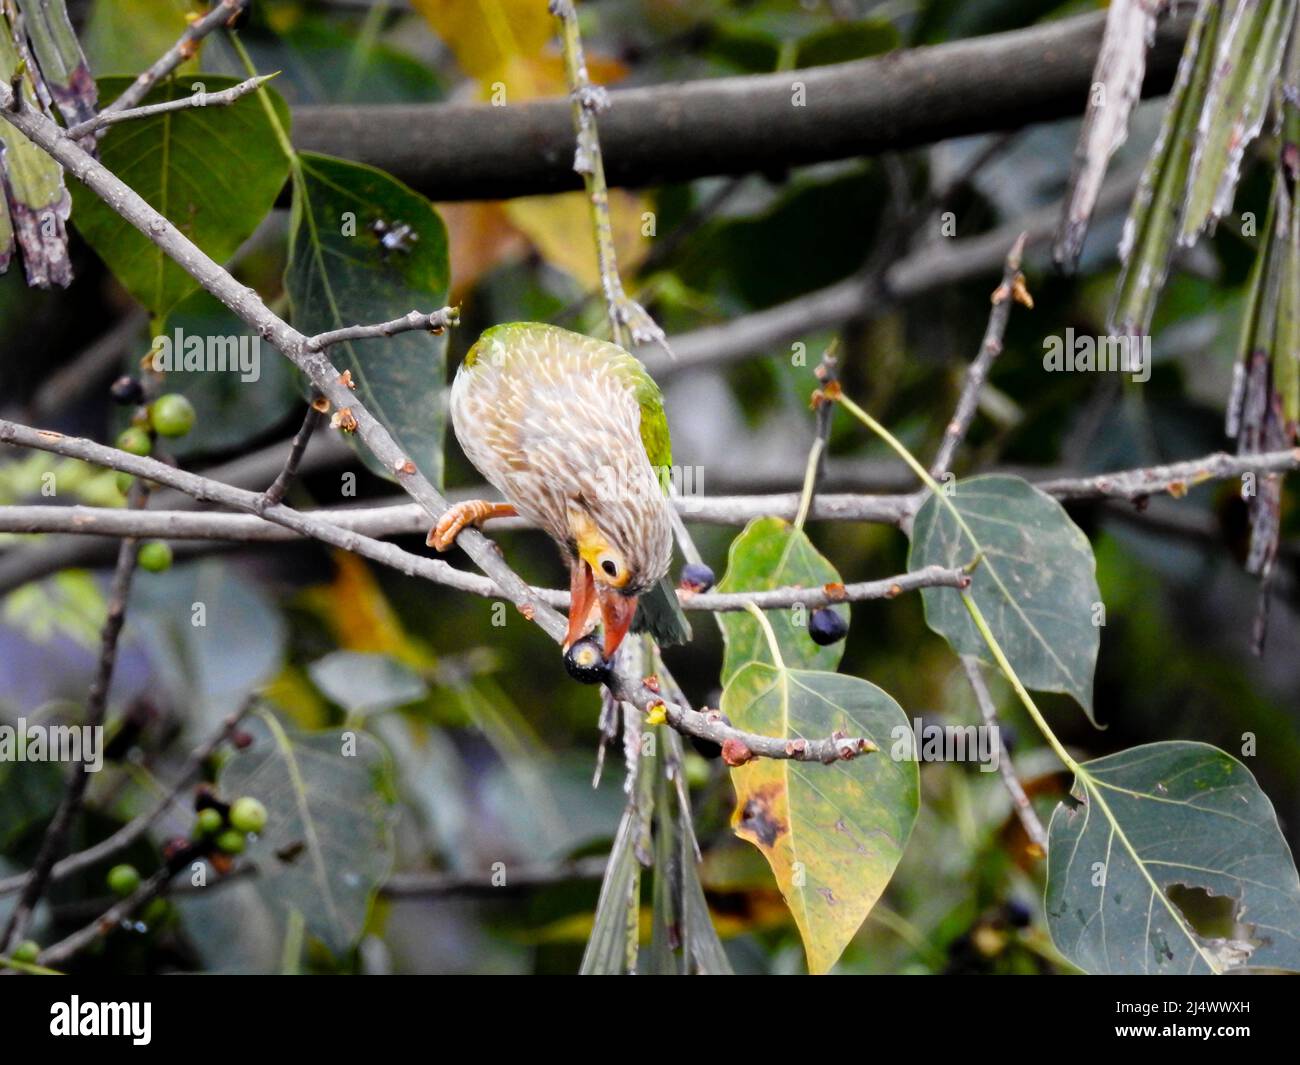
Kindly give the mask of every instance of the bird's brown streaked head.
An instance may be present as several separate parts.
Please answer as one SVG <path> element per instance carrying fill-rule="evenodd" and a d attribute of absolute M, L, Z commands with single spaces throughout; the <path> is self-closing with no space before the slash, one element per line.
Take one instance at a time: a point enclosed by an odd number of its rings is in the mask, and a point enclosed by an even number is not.
<path fill-rule="evenodd" d="M 665 575 L 671 562 L 672 535 L 666 500 L 655 485 L 653 494 L 638 491 L 603 495 L 597 500 L 576 501 L 569 507 L 568 518 L 572 544 L 571 603 L 565 649 L 584 634 L 594 605 L 598 603 L 604 630 L 604 654 L 611 658 L 629 630 L 637 609 L 637 598 Z"/>

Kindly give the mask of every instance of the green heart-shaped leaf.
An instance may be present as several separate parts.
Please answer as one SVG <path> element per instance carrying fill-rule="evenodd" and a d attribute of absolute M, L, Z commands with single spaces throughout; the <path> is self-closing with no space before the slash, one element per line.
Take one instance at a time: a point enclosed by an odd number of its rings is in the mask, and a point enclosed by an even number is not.
<path fill-rule="evenodd" d="M 805 533 L 776 516 L 753 519 L 730 546 L 726 572 L 716 588 L 720 592 L 758 591 L 787 586 L 819 588 L 842 580 L 830 562 L 816 550 Z M 844 641 L 821 647 L 812 640 L 807 627 L 807 612 L 784 609 L 765 612 L 771 624 L 786 666 L 834 672 L 843 654 Z M 726 647 L 720 681 L 725 685 L 751 661 L 772 662 L 762 629 L 756 619 L 744 611 L 717 614 Z M 844 604 L 830 608 L 849 621 L 849 607 Z"/>
<path fill-rule="evenodd" d="M 980 556 L 969 591 L 1021 680 L 1029 689 L 1069 693 L 1092 719 L 1093 676 L 1100 641 L 1101 601 L 1090 542 L 1057 501 L 1017 477 L 992 475 L 956 482 L 947 498 L 966 526 L 964 530 L 944 502 L 931 495 L 916 514 L 908 565 L 912 571 L 931 565 L 961 568 Z M 953 589 L 931 588 L 921 591 L 927 623 L 960 653 L 993 662 L 988 647 L 974 624 L 960 593 Z"/>
<path fill-rule="evenodd" d="M 215 261 L 225 263 L 269 213 L 288 175 L 288 163 L 258 92 L 227 106 L 195 107 L 111 126 L 99 144 L 102 162 Z M 78 181 L 72 180 L 73 223 L 122 284 L 156 317 L 160 317 L 200 285 L 151 241 Z M 150 104 L 177 99 L 195 92 L 196 78 L 173 79 L 152 90 L 143 103 Z M 112 76 L 99 81 L 101 99 L 115 99 L 131 80 Z M 202 75 L 202 89 L 210 94 L 237 84 L 239 79 Z M 290 124 L 288 109 L 277 93 L 263 85 L 284 129 Z"/>
<path fill-rule="evenodd" d="M 295 185 L 289 264 L 285 275 L 294 325 L 309 335 L 355 325 L 387 322 L 413 310 L 432 311 L 446 304 L 450 273 L 446 228 L 430 201 L 376 168 L 311 153 L 300 155 L 302 178 Z M 392 336 L 334 345 L 327 353 L 337 368 L 350 371 L 358 400 L 380 421 L 427 478 L 441 483 L 445 429 L 445 338 L 415 331 Z M 393 475 L 361 448 L 359 453 L 377 474 L 391 479 Z"/>
<path fill-rule="evenodd" d="M 1243 966 L 1300 970 L 1300 879 L 1270 802 L 1241 762 L 1207 744 L 1179 741 L 1149 744 L 1082 764 L 1073 788 L 1076 804 L 1059 804 L 1050 823 L 1046 907 L 1053 941 L 1070 961 L 1091 973 L 1162 974 L 1216 973 Z M 1178 889 L 1197 889 L 1230 904 L 1220 928 L 1198 932 L 1176 901 Z"/>

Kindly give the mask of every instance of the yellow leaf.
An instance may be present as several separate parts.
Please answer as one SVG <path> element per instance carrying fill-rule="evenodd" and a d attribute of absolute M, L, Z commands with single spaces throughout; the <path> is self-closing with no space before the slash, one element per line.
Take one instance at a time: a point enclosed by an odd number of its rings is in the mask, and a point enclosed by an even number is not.
<path fill-rule="evenodd" d="M 408 664 L 422 665 L 428 663 L 429 655 L 408 637 L 365 561 L 347 552 L 337 551 L 332 554 L 337 567 L 335 579 L 327 586 L 310 590 L 305 597 L 308 603 L 321 614 L 332 629 L 339 647 L 348 650 L 390 654 Z"/>
<path fill-rule="evenodd" d="M 556 25 L 543 0 L 414 0 L 415 5 L 453 52 L 462 71 L 479 82 L 481 96 L 509 104 L 543 96 L 563 96 L 568 90 L 562 58 L 555 45 Z M 450 212 L 460 218 L 447 217 L 448 208 L 441 207 L 451 232 L 451 253 L 457 291 L 464 293 L 480 275 L 513 253 L 517 247 L 496 228 L 503 221 L 525 236 L 547 263 L 574 276 L 585 288 L 597 288 L 599 279 L 589 208 L 584 193 L 518 198 L 503 205 L 468 204 Z M 644 197 L 615 189 L 610 196 L 611 219 L 620 271 L 627 272 L 645 254 L 645 239 L 641 236 L 642 214 L 648 207 Z M 593 80 L 604 85 L 625 76 L 627 67 L 617 61 L 589 55 L 588 68 Z"/>
<path fill-rule="evenodd" d="M 453 52 L 461 69 L 469 76 L 483 82 L 502 80 L 511 62 L 519 57 L 539 56 L 555 36 L 555 21 L 543 0 L 414 0 L 413 4 Z"/>
<path fill-rule="evenodd" d="M 589 204 L 584 192 L 574 192 L 560 195 L 525 197 L 509 201 L 505 206 L 506 215 L 513 224 L 527 236 L 548 263 L 571 274 L 587 288 L 598 287 L 599 277 Z M 641 197 L 619 190 L 610 190 L 610 209 L 616 252 L 621 273 L 629 271 L 644 254 L 645 242 L 640 233 L 641 215 L 646 205 Z"/>
<path fill-rule="evenodd" d="M 834 965 L 884 890 L 902 854 L 916 815 L 919 785 L 916 762 L 886 755 L 896 730 L 908 731 L 907 719 L 896 703 L 882 690 L 858 678 L 828 672 L 779 668 L 764 662 L 751 662 L 730 678 L 722 698 L 722 710 L 741 729 L 767 735 L 826 736 L 837 732 L 874 741 L 879 752 L 829 766 L 763 758 L 730 770 L 738 801 L 731 820 L 735 834 L 757 847 L 770 866 L 803 939 L 811 974 L 825 973 Z"/>
<path fill-rule="evenodd" d="M 503 204 L 496 202 L 461 202 L 440 204 L 436 206 L 447 228 L 450 260 L 454 265 L 450 303 L 461 304 L 483 274 L 502 261 L 525 254 L 530 244 L 523 234 L 511 224 Z"/>

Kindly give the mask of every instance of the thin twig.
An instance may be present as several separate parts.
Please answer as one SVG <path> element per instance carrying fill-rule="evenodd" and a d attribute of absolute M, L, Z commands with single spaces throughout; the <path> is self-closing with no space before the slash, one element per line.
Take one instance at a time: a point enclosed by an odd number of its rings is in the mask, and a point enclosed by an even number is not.
<path fill-rule="evenodd" d="M 724 612 L 747 610 L 751 604 L 765 610 L 787 608 L 798 604 L 812 610 L 842 602 L 853 602 L 894 598 L 905 592 L 932 587 L 967 588 L 971 583 L 970 575 L 960 569 L 929 566 L 887 579 L 816 588 L 780 588 L 762 591 L 730 593 L 698 593 L 683 597 L 682 604 L 685 609 Z"/>
<path fill-rule="evenodd" d="M 97 863 L 135 842 L 172 806 L 183 791 L 190 786 L 208 760 L 233 733 L 248 710 L 251 701 L 234 714 L 228 716 L 217 731 L 190 754 L 175 781 L 153 807 L 132 820 L 104 839 L 92 846 L 63 858 L 54 864 L 50 873 L 50 882 L 56 882 Z M 0 880 L 0 897 L 19 889 L 27 879 L 27 873 Z"/>
<path fill-rule="evenodd" d="M 1029 839 L 1038 849 L 1041 855 L 1046 853 L 1048 841 L 1047 834 L 1023 787 L 1003 738 L 994 703 L 980 671 L 978 659 L 968 655 L 961 655 L 961 661 L 974 692 L 984 721 L 996 737 L 1000 750 L 998 765 L 1003 782 L 1012 800 L 1013 807 Z"/>
<path fill-rule="evenodd" d="M 573 169 L 582 176 L 590 204 L 599 272 L 608 312 L 612 339 L 621 346 L 629 347 L 624 330 L 634 344 L 656 343 L 668 354 L 672 354 L 663 330 L 643 308 L 625 292 L 618 270 L 610 211 L 609 194 L 595 115 L 609 106 L 609 98 L 603 87 L 592 84 L 586 64 L 574 0 L 550 0 L 549 9 L 559 23 L 561 41 L 570 93 L 573 124 L 576 141 Z"/>
<path fill-rule="evenodd" d="M 101 110 L 100 116 L 136 108 L 155 85 L 197 54 L 200 41 L 219 27 L 231 23 L 251 0 L 219 0 L 207 14 L 190 23 L 175 43 L 131 84 L 118 98 Z"/>
<path fill-rule="evenodd" d="M 1028 305 L 1032 306 L 1021 273 L 1021 262 L 1028 234 L 1022 232 L 1007 254 L 1002 281 L 992 295 L 992 305 L 985 333 L 978 354 L 968 367 L 956 410 L 945 431 L 944 436 L 930 470 L 931 476 L 939 480 L 947 473 L 957 448 L 965 436 L 975 415 L 980 395 L 993 362 L 1002 351 L 1003 342 L 1013 303 L 1029 301 Z"/>
<path fill-rule="evenodd" d="M 832 426 L 833 404 L 823 401 L 823 395 L 821 390 L 838 382 L 838 360 L 836 356 L 837 343 L 833 340 L 823 353 L 821 361 L 815 372 L 820 387 L 814 394 L 814 407 L 816 414 L 816 426 L 814 440 L 808 455 L 799 506 L 794 523 L 796 529 L 802 531 L 813 504 L 816 488 L 824 463 L 824 458 Z"/>
<path fill-rule="evenodd" d="M 164 865 L 138 887 L 132 894 L 112 905 L 109 909 L 81 928 L 59 941 L 42 950 L 38 956 L 38 964 L 52 966 L 62 963 L 98 940 L 104 938 L 137 910 L 162 892 L 174 874 L 170 866 Z"/>
<path fill-rule="evenodd" d="M 44 893 L 53 867 L 64 847 L 73 822 L 81 807 L 92 772 L 84 761 L 74 769 L 59 806 L 46 830 L 32 867 L 28 872 L 18 900 L 0 936 L 0 954 L 5 953 L 9 944 L 24 937 L 37 903 Z M 122 538 L 107 601 L 107 611 L 101 634 L 98 666 L 87 697 L 83 727 L 102 730 L 132 579 L 136 568 L 137 540 L 131 537 Z M 131 487 L 130 504 L 137 507 L 143 506 L 147 499 L 147 487 L 138 483 Z"/>
<path fill-rule="evenodd" d="M 160 103 L 126 109 L 104 110 L 94 117 L 68 129 L 68 136 L 79 138 L 119 123 L 152 117 L 162 114 L 195 108 L 228 106 L 253 92 L 276 74 L 257 76 L 223 90 L 211 93 L 199 91 L 187 96 Z"/>
<path fill-rule="evenodd" d="M 313 403 L 309 403 L 301 426 L 292 441 L 283 467 L 273 482 L 261 496 L 263 506 L 274 506 L 281 503 L 289 487 L 296 475 L 303 456 L 314 433 L 324 419 L 324 412 Z"/>
<path fill-rule="evenodd" d="M 1283 450 L 1247 455 L 1232 455 L 1220 452 L 1194 459 L 1167 464 L 1078 478 L 1060 478 L 1038 483 L 1041 490 L 1061 500 L 1108 498 L 1140 502 L 1151 496 L 1166 492 L 1177 499 L 1183 497 L 1190 488 L 1214 480 L 1237 479 L 1248 473 L 1282 473 L 1300 469 L 1300 447 Z"/>
<path fill-rule="evenodd" d="M 307 351 L 319 352 L 335 344 L 356 340 L 374 338 L 384 338 L 410 331 L 427 331 L 436 335 L 459 324 L 459 308 L 449 306 L 430 313 L 413 310 L 399 318 L 379 324 L 350 326 L 319 334 L 307 340 Z"/>

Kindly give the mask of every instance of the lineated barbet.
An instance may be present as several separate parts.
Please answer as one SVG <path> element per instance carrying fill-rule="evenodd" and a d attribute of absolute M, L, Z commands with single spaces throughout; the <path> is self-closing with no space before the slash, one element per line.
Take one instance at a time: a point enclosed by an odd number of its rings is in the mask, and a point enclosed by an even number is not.
<path fill-rule="evenodd" d="M 571 603 L 565 651 L 592 627 L 598 606 L 606 658 L 611 658 L 629 630 L 650 632 L 661 645 L 689 640 L 691 632 L 667 577 L 672 555 L 672 528 L 666 486 L 672 460 L 670 438 L 660 390 L 641 362 L 618 346 L 550 325 L 524 322 L 498 325 L 482 333 L 457 371 L 449 404 L 454 432 L 470 462 L 507 498 L 503 504 L 474 499 L 451 507 L 429 534 L 429 544 L 441 551 L 449 548 L 462 528 L 495 517 L 522 515 L 544 529 L 558 544 L 570 568 Z"/>

